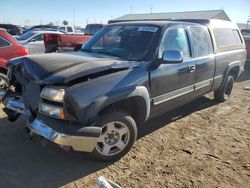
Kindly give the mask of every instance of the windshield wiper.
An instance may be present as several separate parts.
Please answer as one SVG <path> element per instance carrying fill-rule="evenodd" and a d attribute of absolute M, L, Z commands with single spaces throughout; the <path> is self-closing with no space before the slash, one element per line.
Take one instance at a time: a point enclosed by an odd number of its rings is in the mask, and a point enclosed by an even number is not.
<path fill-rule="evenodd" d="M 104 54 L 116 57 L 127 60 L 132 61 L 130 59 L 126 58 L 114 53 L 106 51 L 93 51 L 91 52 L 102 54 Z"/>

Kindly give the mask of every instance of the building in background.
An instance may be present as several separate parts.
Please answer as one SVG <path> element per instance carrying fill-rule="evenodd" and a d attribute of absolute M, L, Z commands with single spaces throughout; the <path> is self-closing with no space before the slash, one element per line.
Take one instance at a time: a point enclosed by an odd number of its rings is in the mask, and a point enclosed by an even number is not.
<path fill-rule="evenodd" d="M 203 11 L 197 11 L 177 12 L 160 13 L 156 13 L 136 14 L 127 14 L 125 15 L 109 21 L 109 23 L 122 22 L 128 21 L 147 20 L 157 20 L 176 19 L 219 19 L 224 20 L 231 21 L 227 14 L 226 14 L 224 10 L 205 10 Z"/>

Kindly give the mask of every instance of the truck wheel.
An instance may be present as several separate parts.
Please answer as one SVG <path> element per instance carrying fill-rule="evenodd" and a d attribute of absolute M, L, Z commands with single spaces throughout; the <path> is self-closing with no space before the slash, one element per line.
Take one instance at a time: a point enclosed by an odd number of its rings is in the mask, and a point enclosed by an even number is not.
<path fill-rule="evenodd" d="M 9 80 L 8 80 L 7 76 L 1 73 L 0 74 L 0 89 L 7 89 L 9 86 Z"/>
<path fill-rule="evenodd" d="M 229 75 L 227 78 L 227 79 L 224 85 L 214 92 L 214 98 L 219 101 L 222 102 L 226 101 L 229 97 L 231 93 L 233 88 L 234 80 L 233 76 Z"/>
<path fill-rule="evenodd" d="M 79 51 L 80 50 L 82 46 L 80 44 L 78 47 L 77 45 L 74 49 L 74 51 Z"/>
<path fill-rule="evenodd" d="M 7 94 L 6 90 L 7 91 L 9 87 L 9 81 L 5 74 L 0 73 L 0 92 L 3 92 L 3 89 L 6 94 Z M 0 100 L 2 100 L 0 102 L 3 100 L 6 95 L 4 96 L 2 96 Z"/>
<path fill-rule="evenodd" d="M 102 127 L 102 132 L 100 136 L 93 152 L 92 153 L 93 157 L 98 160 L 105 161 L 111 161 L 120 159 L 123 156 L 128 153 L 128 152 L 132 147 L 137 138 L 137 127 L 135 122 L 133 118 L 128 114 L 124 112 L 114 112 L 107 114 L 102 117 L 99 125 Z"/>

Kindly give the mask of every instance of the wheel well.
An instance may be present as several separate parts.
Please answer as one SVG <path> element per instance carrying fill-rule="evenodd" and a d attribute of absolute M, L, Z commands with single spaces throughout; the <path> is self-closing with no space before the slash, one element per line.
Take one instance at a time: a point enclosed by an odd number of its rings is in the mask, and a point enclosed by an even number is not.
<path fill-rule="evenodd" d="M 5 68 L 0 67 L 0 73 L 5 74 L 6 76 L 7 72 L 7 69 Z"/>
<path fill-rule="evenodd" d="M 79 51 L 81 49 L 82 45 L 77 45 L 74 49 L 74 51 Z"/>
<path fill-rule="evenodd" d="M 143 98 L 141 97 L 133 97 L 120 101 L 114 103 L 109 105 L 101 110 L 98 114 L 98 115 L 102 115 L 107 113 L 116 111 L 121 110 L 127 112 L 135 121 L 137 125 L 138 126 L 142 125 L 145 121 L 146 119 L 146 115 L 147 107 L 145 102 Z"/>
<path fill-rule="evenodd" d="M 232 75 L 234 78 L 234 80 L 237 78 L 239 73 L 240 69 L 237 65 L 236 67 L 234 67 L 229 71 L 229 75 Z"/>

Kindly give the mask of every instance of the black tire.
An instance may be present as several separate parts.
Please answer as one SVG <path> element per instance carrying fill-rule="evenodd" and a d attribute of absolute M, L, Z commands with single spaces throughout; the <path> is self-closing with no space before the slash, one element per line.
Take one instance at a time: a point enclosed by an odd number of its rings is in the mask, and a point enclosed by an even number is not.
<path fill-rule="evenodd" d="M 106 161 L 104 162 L 118 160 L 123 156 L 127 154 L 134 144 L 137 138 L 137 127 L 135 122 L 133 118 L 128 114 L 124 112 L 112 112 L 102 116 L 99 125 L 101 127 L 103 127 L 102 133 L 96 145 L 94 150 L 91 154 L 96 160 L 101 161 Z M 107 146 L 111 148 L 108 154 L 107 155 L 103 154 L 104 146 L 108 147 Z M 118 132 L 113 133 L 110 128 L 107 127 L 114 123 L 115 128 Z M 123 149 L 118 148 L 116 145 L 119 141 L 122 141 L 124 145 Z M 117 140 L 116 141 L 116 136 L 119 132 L 119 130 L 124 130 L 128 131 L 127 133 L 117 136 Z M 114 138 L 109 138 L 110 136 Z M 118 127 L 121 126 L 120 128 Z M 109 141 L 111 140 L 112 142 Z M 111 142 L 109 143 L 106 142 Z"/>
<path fill-rule="evenodd" d="M 80 50 L 82 46 L 80 44 L 78 47 L 77 45 L 74 49 L 74 51 L 79 51 Z"/>
<path fill-rule="evenodd" d="M 214 91 L 214 96 L 215 100 L 220 101 L 218 102 L 223 102 L 227 100 L 229 97 L 232 91 L 234 82 L 234 77 L 231 75 L 230 74 L 227 78 L 226 82 L 221 86 L 218 90 Z"/>

